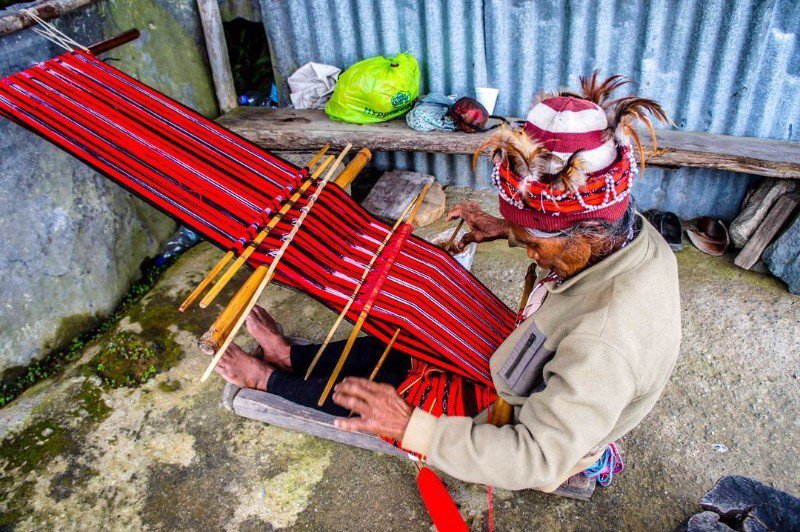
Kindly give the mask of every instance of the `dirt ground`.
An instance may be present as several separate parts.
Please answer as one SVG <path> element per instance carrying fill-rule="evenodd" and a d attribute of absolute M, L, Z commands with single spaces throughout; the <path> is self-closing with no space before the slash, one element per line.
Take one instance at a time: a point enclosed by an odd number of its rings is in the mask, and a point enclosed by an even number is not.
<path fill-rule="evenodd" d="M 216 375 L 205 385 L 198 380 L 208 361 L 196 348 L 196 341 L 222 306 L 178 314 L 176 306 L 222 254 L 204 243 L 184 255 L 141 302 L 129 311 L 116 330 L 85 347 L 82 357 L 60 376 L 39 383 L 0 412 L 0 529 L 187 529 L 266 530 L 279 528 L 353 530 L 376 529 L 430 530 L 431 524 L 416 491 L 414 466 L 407 461 L 374 454 L 238 418 L 223 408 L 220 398 L 224 382 Z M 495 491 L 495 517 L 497 530 L 564 529 L 671 530 L 699 508 L 696 501 L 724 474 L 748 475 L 794 494 L 800 493 L 800 423 L 797 418 L 800 399 L 800 299 L 771 277 L 735 268 L 730 257 L 711 258 L 688 246 L 679 254 L 684 334 L 681 359 L 660 403 L 642 424 L 620 442 L 627 469 L 609 488 L 599 488 L 588 503 L 527 491 Z M 283 288 L 271 287 L 261 300 L 291 335 L 321 339 L 336 316 L 312 300 Z M 527 260 L 524 254 L 501 243 L 480 245 L 472 271 L 511 306 L 517 303 Z M 141 385 L 112 386 L 101 357 L 140 334 L 149 335 L 141 356 L 169 352 L 153 365 L 156 375 Z M 486 489 L 447 478 L 448 485 L 474 531 L 486 525 Z M 474 198 L 491 209 L 497 202 L 492 193 L 450 188 L 449 202 Z M 441 221 L 422 231 L 430 236 L 448 225 Z"/>

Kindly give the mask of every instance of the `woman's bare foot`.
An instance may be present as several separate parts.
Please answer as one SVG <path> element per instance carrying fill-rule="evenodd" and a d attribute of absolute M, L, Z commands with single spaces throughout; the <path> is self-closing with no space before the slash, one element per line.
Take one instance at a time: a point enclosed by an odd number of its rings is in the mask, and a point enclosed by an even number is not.
<path fill-rule="evenodd" d="M 231 344 L 221 358 L 215 369 L 225 380 L 241 388 L 247 388 L 267 391 L 267 382 L 273 370 L 265 360 L 251 356 L 235 344 Z"/>
<path fill-rule="evenodd" d="M 254 338 L 262 349 L 262 358 L 269 364 L 287 372 L 291 372 L 291 367 L 290 352 L 291 348 L 290 344 L 280 331 L 276 322 L 264 308 L 257 305 L 256 304 L 246 318 L 246 326 L 248 331 Z"/>

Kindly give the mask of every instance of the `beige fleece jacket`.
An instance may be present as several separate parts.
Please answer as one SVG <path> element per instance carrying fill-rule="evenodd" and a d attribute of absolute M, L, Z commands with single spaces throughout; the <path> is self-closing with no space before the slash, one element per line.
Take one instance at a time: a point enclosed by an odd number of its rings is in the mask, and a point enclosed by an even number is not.
<path fill-rule="evenodd" d="M 675 257 L 656 229 L 642 219 L 642 230 L 629 245 L 557 286 L 548 283 L 548 295 L 540 308 L 517 328 L 492 356 L 490 363 L 494 385 L 501 396 L 515 407 L 515 423 L 500 428 L 466 417 L 435 417 L 419 409 L 414 410 L 401 445 L 426 456 L 430 464 L 459 479 L 510 489 L 534 488 L 550 492 L 573 474 L 594 463 L 600 450 L 632 429 L 649 413 L 663 390 L 678 358 L 681 333 L 678 275 Z"/>

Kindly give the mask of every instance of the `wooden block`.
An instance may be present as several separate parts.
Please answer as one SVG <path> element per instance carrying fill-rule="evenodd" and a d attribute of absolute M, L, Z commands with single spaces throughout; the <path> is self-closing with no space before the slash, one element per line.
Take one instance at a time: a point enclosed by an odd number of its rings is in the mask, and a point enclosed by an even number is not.
<path fill-rule="evenodd" d="M 373 435 L 340 430 L 332 426 L 335 416 L 313 409 L 299 405 L 276 395 L 249 389 L 241 389 L 233 400 L 233 410 L 236 414 L 283 428 L 369 450 L 400 457 L 408 457 L 407 453 Z"/>
<path fill-rule="evenodd" d="M 759 259 L 766 248 L 777 234 L 794 211 L 798 204 L 797 199 L 789 195 L 784 195 L 779 198 L 766 216 L 763 221 L 742 250 L 737 256 L 734 261 L 735 264 L 745 269 L 750 269 Z"/>
<path fill-rule="evenodd" d="M 444 214 L 446 197 L 441 185 L 435 182 L 434 176 L 417 172 L 403 171 L 388 171 L 383 174 L 374 186 L 362 204 L 369 212 L 387 222 L 392 223 L 401 215 L 407 205 L 418 196 L 425 184 L 433 183 L 417 213 L 415 220 L 415 226 L 420 227 L 430 224 L 437 220 Z"/>
<path fill-rule="evenodd" d="M 249 389 L 240 389 L 228 382 L 223 392 L 223 403 L 228 409 L 241 416 L 305 434 L 326 439 L 372 451 L 408 459 L 407 453 L 373 435 L 343 431 L 332 426 L 335 416 L 313 409 L 301 406 L 276 395 Z M 552 493 L 564 497 L 582 500 L 589 500 L 596 486 L 596 480 L 588 478 L 579 473 L 569 479 Z"/>
<path fill-rule="evenodd" d="M 222 401 L 225 408 L 232 412 L 234 411 L 233 406 L 233 402 L 236 396 L 241 389 L 231 383 L 227 383 L 223 391 Z"/>
<path fill-rule="evenodd" d="M 756 187 L 751 189 L 738 216 L 731 224 L 729 230 L 732 242 L 736 247 L 743 248 L 756 230 L 761 224 L 770 210 L 782 195 L 793 192 L 797 189 L 799 183 L 795 181 L 764 178 Z"/>

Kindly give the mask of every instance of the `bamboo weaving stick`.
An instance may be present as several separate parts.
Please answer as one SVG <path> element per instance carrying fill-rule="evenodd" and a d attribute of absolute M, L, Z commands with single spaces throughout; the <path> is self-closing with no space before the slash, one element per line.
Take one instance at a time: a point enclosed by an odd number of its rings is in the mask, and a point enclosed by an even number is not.
<path fill-rule="evenodd" d="M 371 373 L 368 380 L 373 382 L 388 355 L 392 348 L 402 329 L 398 328 L 384 350 L 375 367 Z M 348 416 L 351 417 L 355 414 L 352 410 Z"/>
<path fill-rule="evenodd" d="M 203 293 L 225 266 L 234 256 L 234 252 L 230 250 L 223 257 L 180 306 L 178 311 L 183 312 Z M 309 162 L 309 168 L 319 160 L 329 148 L 329 145 L 325 145 Z M 318 174 L 314 174 L 306 183 L 310 184 L 311 182 Z M 293 204 L 296 199 L 292 198 L 288 203 Z M 323 166 L 323 171 L 325 166 L 330 163 L 330 158 Z"/>
<path fill-rule="evenodd" d="M 205 290 L 222 270 L 227 263 L 234 257 L 234 251 L 230 250 L 223 257 L 214 267 L 179 307 L 179 312 L 184 313 Z"/>
<path fill-rule="evenodd" d="M 240 310 L 245 306 L 249 298 L 261 281 L 266 270 L 256 270 L 245 282 L 231 299 L 228 304 L 209 329 L 200 339 L 199 344 L 201 351 L 210 356 L 215 354 L 219 347 L 228 336 L 231 329 L 238 318 Z"/>
<path fill-rule="evenodd" d="M 317 163 L 324 155 L 331 146 L 327 144 L 308 162 L 307 167 L 313 170 L 313 166 L 317 164 Z"/>
<path fill-rule="evenodd" d="M 412 224 L 421 205 L 428 191 L 432 185 L 432 182 L 426 183 L 417 199 L 411 212 L 408 219 L 407 223 Z"/>
<path fill-rule="evenodd" d="M 458 224 L 456 228 L 447 242 L 444 249 L 447 253 L 450 249 L 454 242 L 456 237 L 461 229 L 464 223 L 463 217 Z"/>
<path fill-rule="evenodd" d="M 334 369 L 318 402 L 318 406 L 322 406 L 327 398 L 348 356 L 363 325 L 367 318 L 372 306 L 372 301 L 367 301 L 364 306 L 347 341 L 344 349 Z M 410 213 L 406 223 L 412 224 L 418 210 L 432 183 L 427 183 L 418 197 Z"/>
<path fill-rule="evenodd" d="M 273 217 L 265 228 L 257 235 L 253 241 L 242 253 L 217 282 L 213 286 L 199 304 L 201 308 L 205 308 L 212 303 L 214 299 L 246 262 L 253 253 L 274 228 L 291 209 L 318 177 L 333 160 L 333 155 L 326 159 L 314 172 L 310 178 L 306 180 L 294 194 Z"/>
<path fill-rule="evenodd" d="M 255 304 L 263 291 L 269 284 L 283 255 L 319 196 L 326 185 L 331 178 L 334 171 L 351 148 L 352 144 L 347 144 L 318 186 L 314 194 L 310 197 L 305 209 L 298 218 L 294 225 L 259 284 L 240 314 L 238 319 L 201 378 L 201 383 L 206 381 L 227 349 L 244 322 L 248 314 Z M 254 275 L 262 272 L 267 267 L 263 265 L 258 267 Z"/>
<path fill-rule="evenodd" d="M 373 381 L 392 348 L 400 333 L 402 329 L 398 328 L 389 342 L 377 363 L 375 367 L 370 375 L 368 380 Z"/>
<path fill-rule="evenodd" d="M 350 309 L 361 289 L 366 278 L 371 271 L 373 266 L 380 254 L 396 231 L 412 207 L 413 201 L 405 209 L 385 238 L 380 245 L 363 272 L 360 280 L 337 319 L 329 331 L 324 341 L 318 350 L 308 368 L 305 377 L 306 380 L 310 377 L 323 352 L 330 342 L 334 334 Z"/>

